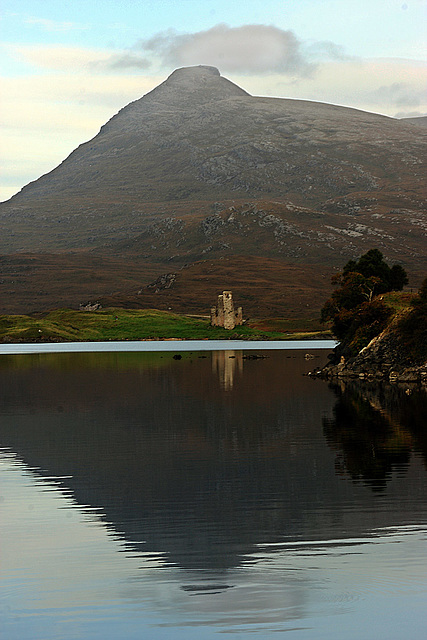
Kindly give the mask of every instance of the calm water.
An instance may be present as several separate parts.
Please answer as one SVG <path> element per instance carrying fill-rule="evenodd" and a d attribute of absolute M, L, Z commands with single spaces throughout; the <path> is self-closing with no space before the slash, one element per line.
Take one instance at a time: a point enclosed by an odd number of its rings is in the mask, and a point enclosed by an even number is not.
<path fill-rule="evenodd" d="M 326 360 L 327 352 L 310 344 L 301 350 L 237 351 L 183 351 L 179 343 L 169 347 L 169 352 L 40 353 L 0 356 L 0 389 L 1 633 L 6 640 L 157 639 L 266 638 L 383 640 L 424 639 L 427 622 L 427 450 L 427 396 L 416 390 L 351 386 L 332 387 L 302 375 Z"/>

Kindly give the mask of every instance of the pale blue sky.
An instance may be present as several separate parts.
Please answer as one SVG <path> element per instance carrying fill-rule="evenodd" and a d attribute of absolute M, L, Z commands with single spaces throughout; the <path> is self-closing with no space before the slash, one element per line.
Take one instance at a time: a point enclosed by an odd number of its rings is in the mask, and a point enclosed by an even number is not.
<path fill-rule="evenodd" d="M 336 103 L 394 116 L 425 114 L 427 110 L 426 87 L 426 0 L 418 0 L 155 0 L 3 0 L 0 17 L 1 73 L 5 96 L 1 104 L 3 165 L 0 200 L 9 197 L 30 180 L 53 168 L 79 144 L 96 134 L 102 124 L 128 102 L 138 98 L 165 79 L 174 68 L 194 64 L 215 64 L 224 75 L 254 94 L 308 99 Z"/>
<path fill-rule="evenodd" d="M 208 29 L 221 22 L 236 27 L 245 24 L 260 24 L 273 25 L 286 30 L 291 29 L 303 40 L 329 40 L 346 48 L 348 54 L 366 57 L 389 56 L 418 58 L 421 53 L 419 49 L 425 37 L 426 2 L 419 0 L 272 0 L 147 0 L 138 1 L 129 0 L 2 0 L 2 40 L 7 42 L 36 43 L 60 43 L 103 48 L 110 47 L 127 48 L 140 38 L 148 38 L 160 31 L 172 28 L 182 32 L 193 32 Z"/>

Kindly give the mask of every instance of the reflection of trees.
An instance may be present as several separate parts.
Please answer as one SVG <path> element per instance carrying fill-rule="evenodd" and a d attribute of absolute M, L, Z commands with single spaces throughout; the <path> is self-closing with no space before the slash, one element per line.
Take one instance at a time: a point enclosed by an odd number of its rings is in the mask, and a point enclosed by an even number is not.
<path fill-rule="evenodd" d="M 336 465 L 337 473 L 347 473 L 355 480 L 362 480 L 375 491 L 383 490 L 393 471 L 407 467 L 413 449 L 421 452 L 427 461 L 427 436 L 425 426 L 427 411 L 427 394 L 420 390 L 408 390 L 395 386 L 381 386 L 370 383 L 355 382 L 350 384 L 332 385 L 337 397 L 333 419 L 323 419 L 324 433 L 330 447 L 337 452 Z"/>

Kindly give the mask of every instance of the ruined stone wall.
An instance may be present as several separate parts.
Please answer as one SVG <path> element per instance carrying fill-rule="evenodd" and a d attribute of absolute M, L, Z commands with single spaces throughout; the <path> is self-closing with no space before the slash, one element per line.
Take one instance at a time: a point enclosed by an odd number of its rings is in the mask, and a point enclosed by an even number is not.
<path fill-rule="evenodd" d="M 226 330 L 234 329 L 235 324 L 234 311 L 234 305 L 231 291 L 224 291 L 222 296 L 223 306 L 223 314 L 224 318 L 223 322 L 225 323 L 223 325 Z"/>
<path fill-rule="evenodd" d="M 231 291 L 223 291 L 223 293 L 218 296 L 218 302 L 217 307 L 211 307 L 211 326 L 219 326 L 228 330 L 233 329 L 237 326 L 243 324 L 243 317 L 242 306 L 235 310 Z"/>

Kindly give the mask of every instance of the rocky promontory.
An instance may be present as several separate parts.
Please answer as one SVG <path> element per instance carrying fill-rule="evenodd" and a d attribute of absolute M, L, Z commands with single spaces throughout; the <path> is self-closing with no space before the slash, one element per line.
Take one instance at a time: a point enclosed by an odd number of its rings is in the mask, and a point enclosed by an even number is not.
<path fill-rule="evenodd" d="M 337 379 L 355 379 L 390 382 L 407 383 L 417 383 L 427 387 L 427 359 L 414 357 L 407 345 L 404 334 L 401 329 L 402 321 L 406 319 L 398 314 L 380 334 L 372 339 L 355 357 L 345 358 L 345 345 L 340 344 L 335 349 L 330 362 L 322 370 L 314 371 L 309 375 L 329 380 Z"/>

